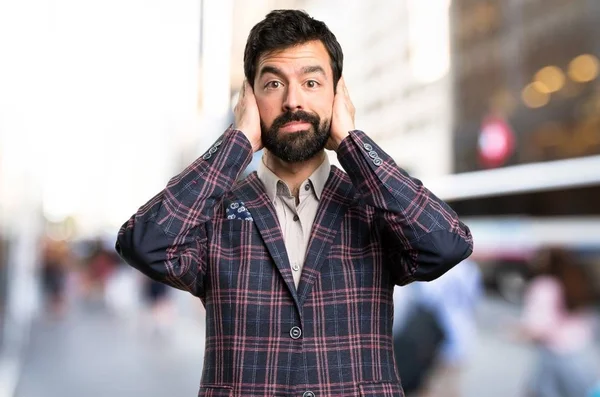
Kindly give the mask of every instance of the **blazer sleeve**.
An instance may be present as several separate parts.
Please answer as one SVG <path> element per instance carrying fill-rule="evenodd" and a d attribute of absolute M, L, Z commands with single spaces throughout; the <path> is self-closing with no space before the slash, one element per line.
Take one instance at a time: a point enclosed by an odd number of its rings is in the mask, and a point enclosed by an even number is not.
<path fill-rule="evenodd" d="M 435 279 L 469 256 L 473 248 L 473 241 L 469 228 L 460 221 L 456 213 L 443 201 L 438 198 L 422 185 L 421 181 L 411 177 L 403 170 L 371 139 L 363 132 L 356 130 L 343 140 L 337 151 L 339 162 L 348 174 L 364 203 L 375 208 L 376 220 L 380 225 L 381 237 L 386 256 L 391 259 L 390 267 L 396 284 L 403 285 L 415 280 L 428 281 Z"/>
<path fill-rule="evenodd" d="M 215 207 L 223 196 L 230 190 L 241 173 L 252 160 L 252 148 L 246 137 L 240 132 L 230 127 L 212 146 L 207 152 L 170 180 L 167 187 L 139 209 L 120 229 L 116 242 L 115 249 L 126 262 L 151 278 L 176 288 L 188 291 L 197 296 L 202 296 L 206 263 L 207 241 L 207 228 Z"/>

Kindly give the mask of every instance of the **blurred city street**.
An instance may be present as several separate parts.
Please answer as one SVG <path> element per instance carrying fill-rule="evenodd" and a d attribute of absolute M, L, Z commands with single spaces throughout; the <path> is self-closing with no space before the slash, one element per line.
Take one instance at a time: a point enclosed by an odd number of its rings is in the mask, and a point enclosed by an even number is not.
<path fill-rule="evenodd" d="M 22 370 L 16 393 L 19 397 L 52 396 L 129 396 L 133 395 L 154 396 L 191 396 L 196 395 L 200 379 L 204 346 L 203 324 L 188 318 L 179 319 L 164 335 L 154 332 L 151 326 L 140 319 L 126 319 L 110 314 L 105 310 L 78 305 L 65 319 L 59 320 L 45 318 L 35 320 L 32 328 L 30 344 L 25 353 Z"/>
<path fill-rule="evenodd" d="M 200 319 L 180 318 L 167 335 L 154 335 L 139 322 L 127 320 L 110 315 L 106 311 L 97 309 L 91 310 L 80 305 L 63 321 L 39 319 L 34 322 L 30 345 L 25 355 L 24 363 L 17 389 L 16 397 L 35 397 L 43 395 L 68 397 L 85 395 L 90 397 L 142 395 L 148 397 L 179 396 L 191 396 L 196 393 L 201 374 L 204 338 L 204 328 Z M 496 397 L 517 396 L 532 361 L 532 352 L 527 346 L 516 345 L 507 339 L 510 323 L 516 320 L 517 308 L 496 298 L 487 297 L 479 309 L 479 334 L 474 359 L 463 380 L 465 397 Z"/>
<path fill-rule="evenodd" d="M 525 383 L 537 390 L 579 390 L 559 397 L 600 397 L 600 367 L 586 357 L 596 349 L 600 360 L 600 0 L 382 0 L 375 3 L 359 0 L 105 0 L 97 3 L 74 0 L 0 0 L 0 397 L 197 396 L 203 368 L 205 308 L 190 294 L 166 286 L 206 288 L 222 282 L 221 271 L 244 280 L 242 238 L 233 237 L 235 254 L 226 254 L 207 237 L 230 219 L 228 197 L 237 194 L 232 183 L 254 175 L 263 165 L 286 185 L 287 181 L 264 161 L 275 152 L 262 142 L 280 119 L 295 107 L 321 120 L 326 134 L 332 134 L 339 91 L 352 103 L 352 125 L 375 144 L 362 144 L 374 166 L 383 151 L 395 169 L 415 179 L 396 190 L 418 185 L 425 202 L 444 201 L 452 211 L 435 222 L 457 215 L 474 242 L 469 258 L 429 283 L 412 283 L 393 294 L 397 320 L 393 333 L 395 354 L 405 353 L 416 383 L 407 397 L 523 397 Z M 297 9 L 326 24 L 342 50 L 322 52 L 322 65 L 302 65 L 303 78 L 282 78 L 281 67 L 258 68 L 266 56 L 301 47 L 275 44 L 271 51 L 252 49 L 252 29 L 272 10 Z M 227 145 L 229 126 L 248 132 L 242 116 L 244 97 L 255 108 L 253 150 L 226 158 L 248 160 L 235 177 L 218 175 L 228 167 L 209 167 Z M 201 210 L 185 212 L 172 188 L 191 164 L 202 164 L 185 177 L 208 169 L 185 187 Z M 351 175 L 343 152 L 320 146 L 331 165 Z M 400 259 L 413 258 L 412 277 L 430 260 L 403 246 Z M 357 209 L 386 219 L 389 209 L 358 200 Z M 129 232 L 139 247 L 169 237 L 156 248 L 123 250 Z M 387 263 L 386 228 L 376 227 L 364 234 L 380 240 Z M 302 265 L 315 265 L 300 250 L 291 271 L 302 279 Z M 309 219 L 305 240 L 319 236 L 316 220 Z M 369 185 L 359 178 L 353 186 L 391 187 L 386 178 Z M 247 220 L 257 219 L 247 199 L 240 198 Z M 225 181 L 219 189 L 196 187 L 210 180 Z M 281 256 L 271 254 L 265 265 L 281 268 Z M 187 228 L 184 239 L 172 229 L 183 219 Z M 300 193 L 311 190 L 297 186 L 294 211 L 300 208 Z M 333 262 L 342 251 L 318 252 Z M 413 205 L 399 206 L 396 215 L 407 216 Z M 140 225 L 160 226 L 150 234 L 139 232 Z M 315 44 L 314 36 L 297 40 L 298 45 Z M 279 232 L 289 232 L 278 213 Z M 314 211 L 323 202 L 315 189 Z M 231 260 L 233 272 L 222 267 L 223 259 Z M 179 215 L 158 216 L 173 207 Z M 260 227 L 251 227 L 253 244 Z M 421 236 L 439 232 L 437 224 Z M 339 77 L 347 90 L 336 90 Z M 217 258 L 205 262 L 201 252 Z"/>

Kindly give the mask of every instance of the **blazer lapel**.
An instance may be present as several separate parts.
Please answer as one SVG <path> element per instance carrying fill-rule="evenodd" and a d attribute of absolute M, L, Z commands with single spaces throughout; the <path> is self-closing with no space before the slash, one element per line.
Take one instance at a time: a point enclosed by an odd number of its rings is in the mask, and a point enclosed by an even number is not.
<path fill-rule="evenodd" d="M 295 301 L 296 305 L 300 308 L 289 260 L 280 226 L 278 220 L 276 212 L 265 191 L 262 183 L 255 172 L 253 172 L 239 184 L 231 193 L 241 199 L 252 216 L 253 220 L 258 229 L 267 248 Z"/>
<path fill-rule="evenodd" d="M 331 246 L 341 225 L 344 216 L 354 197 L 354 190 L 352 185 L 348 178 L 344 176 L 343 172 L 332 166 L 332 171 L 323 191 L 313 226 L 300 281 L 298 288 L 299 303 L 302 305 L 320 274 L 320 268 L 328 254 Z"/>

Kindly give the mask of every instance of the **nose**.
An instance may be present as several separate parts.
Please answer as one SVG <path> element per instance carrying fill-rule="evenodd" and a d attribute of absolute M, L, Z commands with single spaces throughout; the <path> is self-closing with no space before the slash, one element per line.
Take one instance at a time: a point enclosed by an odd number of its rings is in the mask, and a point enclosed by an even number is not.
<path fill-rule="evenodd" d="M 283 111 L 292 111 L 299 110 L 303 109 L 303 100 L 304 102 L 303 94 L 301 88 L 296 86 L 290 83 L 287 88 L 285 93 L 285 97 L 283 103 Z"/>

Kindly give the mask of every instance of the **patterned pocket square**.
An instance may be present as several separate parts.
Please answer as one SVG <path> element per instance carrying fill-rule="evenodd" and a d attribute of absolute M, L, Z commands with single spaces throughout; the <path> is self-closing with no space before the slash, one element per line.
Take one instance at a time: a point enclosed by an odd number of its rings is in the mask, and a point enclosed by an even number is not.
<path fill-rule="evenodd" d="M 233 220 L 234 219 L 250 221 L 254 221 L 253 220 L 252 216 L 245 206 L 243 202 L 239 201 L 236 201 L 231 203 L 227 206 L 226 211 L 227 219 Z"/>

